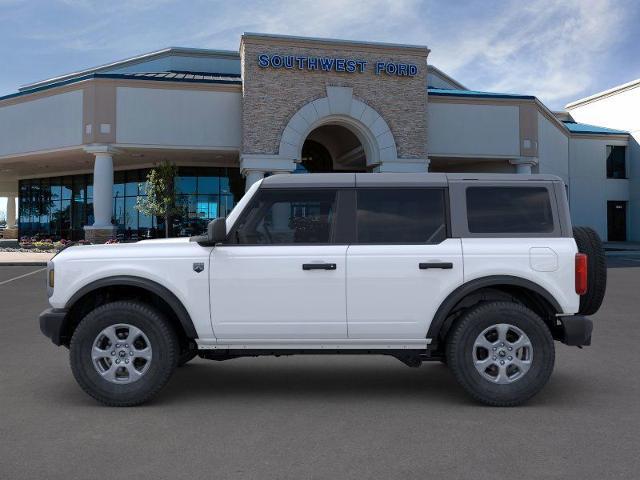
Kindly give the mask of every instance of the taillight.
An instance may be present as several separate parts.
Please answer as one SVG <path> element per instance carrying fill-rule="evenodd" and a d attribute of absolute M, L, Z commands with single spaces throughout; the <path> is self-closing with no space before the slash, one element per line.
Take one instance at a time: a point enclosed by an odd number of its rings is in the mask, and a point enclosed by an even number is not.
<path fill-rule="evenodd" d="M 587 255 L 583 253 L 577 253 L 575 256 L 575 290 L 578 295 L 584 295 L 587 291 L 588 284 L 587 283 L 587 275 L 588 271 L 587 262 Z"/>

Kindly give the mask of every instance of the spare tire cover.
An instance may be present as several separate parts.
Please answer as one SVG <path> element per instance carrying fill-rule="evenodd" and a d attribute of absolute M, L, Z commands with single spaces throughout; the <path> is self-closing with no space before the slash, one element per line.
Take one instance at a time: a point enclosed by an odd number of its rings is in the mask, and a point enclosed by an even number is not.
<path fill-rule="evenodd" d="M 580 297 L 580 304 L 579 313 L 583 315 L 593 315 L 598 311 L 603 301 L 606 289 L 607 277 L 606 258 L 602 242 L 599 236 L 592 228 L 586 227 L 573 227 L 573 235 L 579 252 L 586 254 L 588 259 L 587 264 L 587 292 Z"/>

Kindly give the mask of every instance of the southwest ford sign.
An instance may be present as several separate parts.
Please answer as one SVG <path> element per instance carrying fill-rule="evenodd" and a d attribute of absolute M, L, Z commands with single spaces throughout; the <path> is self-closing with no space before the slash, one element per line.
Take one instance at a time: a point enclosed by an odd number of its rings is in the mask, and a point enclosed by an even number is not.
<path fill-rule="evenodd" d="M 258 57 L 258 65 L 262 68 L 284 69 L 314 71 L 341 72 L 353 74 L 360 73 L 364 73 L 368 68 L 372 68 L 376 75 L 403 76 L 411 77 L 416 75 L 418 70 L 415 64 L 388 62 L 379 61 L 374 62 L 370 67 L 368 62 L 363 60 L 332 57 L 315 57 L 273 54 L 260 54 Z"/>

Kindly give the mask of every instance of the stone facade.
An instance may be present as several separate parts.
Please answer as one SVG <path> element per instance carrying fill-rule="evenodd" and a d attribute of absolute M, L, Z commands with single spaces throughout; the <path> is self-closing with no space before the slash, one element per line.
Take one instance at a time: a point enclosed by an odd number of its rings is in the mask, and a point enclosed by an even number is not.
<path fill-rule="evenodd" d="M 419 47 L 384 45 L 253 35 L 243 35 L 240 49 L 242 66 L 243 87 L 242 154 L 278 155 L 282 133 L 292 116 L 305 105 L 314 100 L 327 96 L 327 86 L 350 87 L 353 92 L 353 98 L 361 101 L 376 111 L 388 124 L 395 141 L 399 159 L 426 159 L 427 58 L 429 51 L 426 47 Z M 368 62 L 364 72 L 349 73 L 343 72 L 261 67 L 257 61 L 260 54 L 359 59 Z M 401 76 L 375 73 L 375 64 L 380 61 L 417 65 L 417 73 L 413 76 Z"/>

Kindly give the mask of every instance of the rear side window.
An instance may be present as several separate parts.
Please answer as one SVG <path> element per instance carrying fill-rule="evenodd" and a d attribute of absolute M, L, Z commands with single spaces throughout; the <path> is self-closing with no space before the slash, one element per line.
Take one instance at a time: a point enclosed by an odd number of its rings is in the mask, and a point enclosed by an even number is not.
<path fill-rule="evenodd" d="M 549 233 L 554 231 L 554 224 L 548 188 L 540 187 L 468 187 L 466 191 L 466 201 L 469 233 Z"/>
<path fill-rule="evenodd" d="M 444 189 L 387 189 L 362 189 L 357 191 L 357 238 L 359 243 L 411 244 L 420 243 L 439 243 L 446 238 L 446 219 L 444 195 Z"/>
<path fill-rule="evenodd" d="M 240 244 L 257 245 L 302 244 L 326 244 L 331 243 L 333 236 L 333 228 L 336 211 L 336 190 L 314 190 L 310 189 L 305 191 L 287 190 L 268 190 L 262 191 L 240 220 L 239 225 L 235 232 L 235 241 Z"/>

